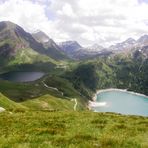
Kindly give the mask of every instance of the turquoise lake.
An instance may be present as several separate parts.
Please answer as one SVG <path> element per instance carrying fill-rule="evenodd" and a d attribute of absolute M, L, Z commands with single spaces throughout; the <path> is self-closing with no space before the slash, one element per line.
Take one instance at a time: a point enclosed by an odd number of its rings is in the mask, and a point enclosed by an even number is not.
<path fill-rule="evenodd" d="M 128 92 L 114 91 L 108 91 L 99 93 L 97 96 L 96 105 L 93 106 L 92 109 L 97 112 L 113 112 L 117 113 L 133 115 L 137 115 L 148 116 L 148 98 L 143 96 L 139 96 Z"/>

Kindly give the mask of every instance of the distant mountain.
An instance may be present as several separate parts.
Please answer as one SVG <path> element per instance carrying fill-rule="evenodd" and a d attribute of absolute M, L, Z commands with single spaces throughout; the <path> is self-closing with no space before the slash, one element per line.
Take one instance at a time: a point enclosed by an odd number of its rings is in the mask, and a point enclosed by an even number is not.
<path fill-rule="evenodd" d="M 113 53 L 110 51 L 109 51 L 103 47 L 96 44 L 95 45 L 87 47 L 83 48 L 85 47 L 80 48 L 76 51 L 73 53 L 73 57 L 77 59 L 90 59 L 91 57 L 91 59 L 96 57 L 99 56 L 107 56 Z"/>
<path fill-rule="evenodd" d="M 120 52 L 121 51 L 131 48 L 135 45 L 136 42 L 137 41 L 132 38 L 129 38 L 123 42 L 115 44 L 116 45 L 112 45 L 107 49 Z"/>
<path fill-rule="evenodd" d="M 91 59 L 98 57 L 103 57 L 108 56 L 112 54 L 112 52 L 105 49 L 101 50 L 102 51 L 97 51 L 93 52 L 89 51 L 84 48 L 83 49 L 79 49 L 79 51 L 75 52 L 74 57 L 76 59 L 82 60 Z"/>
<path fill-rule="evenodd" d="M 78 59 L 79 58 L 75 56 L 75 52 L 76 54 L 79 50 L 80 49 L 83 47 L 76 41 L 64 41 L 66 42 L 62 42 L 58 43 L 59 46 L 61 50 L 65 52 L 70 58 L 74 59 Z"/>
<path fill-rule="evenodd" d="M 148 35 L 144 35 L 142 36 L 137 40 L 137 44 L 140 46 L 147 46 L 148 44 Z"/>
<path fill-rule="evenodd" d="M 144 56 L 144 54 L 147 55 L 148 39 L 148 35 L 143 35 L 138 40 L 132 39 L 134 38 L 129 38 L 126 40 L 120 43 L 118 43 L 107 48 L 105 48 L 97 44 L 91 45 L 93 46 L 86 47 L 82 47 L 78 42 L 74 41 L 68 41 L 59 43 L 59 46 L 61 49 L 63 51 L 70 57 L 74 59 L 83 59 L 92 58 L 100 56 L 108 56 L 112 54 L 119 54 L 121 53 L 128 56 L 129 55 L 133 56 L 134 52 L 138 51 L 139 50 Z"/>
<path fill-rule="evenodd" d="M 129 55 L 133 56 L 134 53 L 138 53 L 143 55 L 145 57 L 147 56 L 148 58 L 148 35 L 144 35 L 142 36 L 137 40 L 133 40 L 135 39 L 130 38 L 120 43 L 118 43 L 109 47 L 110 48 L 107 48 L 108 51 L 112 51 L 115 54 L 119 54 L 121 53 L 125 55 Z"/>
<path fill-rule="evenodd" d="M 64 41 L 66 42 L 62 42 L 58 43 L 58 44 L 62 51 L 63 51 L 69 55 L 70 56 L 72 56 L 70 55 L 79 49 L 83 47 L 76 41 Z"/>
<path fill-rule="evenodd" d="M 49 41 L 51 39 L 47 36 L 49 35 L 47 35 L 43 32 L 39 30 L 35 31 L 37 32 L 32 33 L 32 35 L 37 41 L 41 43 L 45 43 Z"/>
<path fill-rule="evenodd" d="M 9 65 L 26 63 L 43 62 L 47 62 L 57 60 L 62 60 L 66 58 L 67 58 L 61 51 L 57 50 L 58 49 L 54 47 L 54 41 L 52 45 L 52 47 L 46 46 L 41 42 L 38 41 L 40 40 L 37 40 L 29 33 L 19 26 L 11 22 L 5 21 L 1 22 L 0 23 L 0 59 L 1 61 L 0 66 L 2 66 L 5 64 Z"/>
<path fill-rule="evenodd" d="M 92 46 L 86 47 L 82 47 L 78 42 L 74 41 L 65 41 L 67 42 L 62 42 L 58 44 L 61 49 L 62 50 L 70 57 L 74 59 L 83 59 L 92 58 L 98 55 L 103 54 L 105 53 L 106 55 L 106 50 L 103 49 L 105 48 L 99 45 L 95 44 Z"/>
<path fill-rule="evenodd" d="M 136 49 L 131 52 L 133 57 L 137 59 L 140 59 L 138 58 L 143 59 L 147 59 L 148 57 L 148 46 L 142 46 L 144 47 L 139 48 L 141 47 L 134 48 Z"/>
<path fill-rule="evenodd" d="M 41 31 L 39 31 L 37 32 L 32 34 L 32 35 L 36 41 L 42 44 L 43 44 L 44 48 L 46 48 L 52 58 L 57 59 L 68 59 L 67 55 L 62 51 L 61 50 L 59 46 L 50 38 L 45 33 Z"/>

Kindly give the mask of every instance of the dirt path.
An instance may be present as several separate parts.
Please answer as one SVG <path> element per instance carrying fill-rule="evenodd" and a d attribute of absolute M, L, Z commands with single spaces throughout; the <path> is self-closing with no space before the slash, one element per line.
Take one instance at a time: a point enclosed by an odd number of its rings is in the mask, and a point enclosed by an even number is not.
<path fill-rule="evenodd" d="M 70 101 L 74 101 L 75 103 L 73 108 L 75 112 L 76 110 L 76 109 L 78 102 L 77 104 L 77 99 L 75 98 Z"/>
<path fill-rule="evenodd" d="M 63 92 L 59 91 L 57 88 L 51 87 L 44 83 L 46 82 L 42 81 L 43 85 L 47 88 L 52 89 L 60 93 L 61 93 L 62 97 L 64 95 Z"/>

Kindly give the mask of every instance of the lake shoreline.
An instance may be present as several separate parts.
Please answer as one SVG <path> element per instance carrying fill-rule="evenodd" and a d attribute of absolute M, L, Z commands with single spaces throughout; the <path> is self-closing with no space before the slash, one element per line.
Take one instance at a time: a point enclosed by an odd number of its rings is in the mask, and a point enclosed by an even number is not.
<path fill-rule="evenodd" d="M 111 88 L 107 88 L 109 89 L 105 89 L 97 90 L 95 94 L 93 95 L 92 100 L 93 101 L 89 101 L 88 104 L 88 109 L 91 110 L 92 110 L 93 105 L 98 102 L 96 101 L 97 99 L 97 95 L 103 92 L 113 91 L 117 91 L 124 92 L 135 95 L 145 97 L 148 99 L 148 96 L 144 95 L 145 94 L 138 93 L 131 91 L 126 90 L 128 89 L 123 89 Z"/>

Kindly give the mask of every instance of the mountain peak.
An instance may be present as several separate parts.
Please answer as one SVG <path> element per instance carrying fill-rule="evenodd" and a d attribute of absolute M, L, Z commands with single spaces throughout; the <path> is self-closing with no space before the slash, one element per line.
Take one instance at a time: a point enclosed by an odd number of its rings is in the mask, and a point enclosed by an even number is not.
<path fill-rule="evenodd" d="M 69 40 L 69 41 L 60 42 L 59 44 L 62 44 L 65 45 L 63 44 L 68 45 L 76 44 L 81 47 L 81 45 L 76 41 Z"/>
<path fill-rule="evenodd" d="M 8 21 L 4 21 L 0 22 L 0 29 L 2 25 L 3 27 L 9 29 L 13 29 L 13 30 L 17 28 L 22 28 L 20 26 L 12 22 Z"/>
<path fill-rule="evenodd" d="M 132 38 L 128 38 L 128 39 L 123 42 L 125 43 L 132 44 L 136 42 L 136 40 Z"/>
<path fill-rule="evenodd" d="M 1 22 L 0 23 L 0 31 L 1 31 L 6 28 L 9 29 L 13 29 L 14 30 L 15 29 L 17 25 L 9 21 L 3 21 Z"/>
<path fill-rule="evenodd" d="M 35 39 L 39 42 L 44 43 L 48 42 L 50 39 L 48 36 L 49 35 L 47 35 L 43 32 L 39 30 L 37 31 L 32 34 Z"/>
<path fill-rule="evenodd" d="M 65 51 L 69 52 L 70 51 L 74 51 L 83 47 L 76 41 L 66 41 L 64 42 L 60 42 L 59 45 L 62 50 Z"/>
<path fill-rule="evenodd" d="M 148 35 L 147 36 L 146 34 L 142 36 L 136 41 L 140 43 L 144 43 L 148 42 Z"/>
<path fill-rule="evenodd" d="M 0 24 L 3 24 L 12 26 L 16 25 L 16 24 L 10 21 L 1 21 Z"/>
<path fill-rule="evenodd" d="M 41 42 L 37 40 L 29 33 L 19 26 L 13 23 L 8 21 L 3 21 L 5 22 L 0 22 L 0 44 L 1 42 L 0 50 L 0 54 L 1 56 L 6 55 L 10 57 L 14 56 L 13 57 L 23 50 L 26 52 L 27 49 L 32 49 L 29 51 L 33 50 L 33 52 L 39 55 L 42 55 L 47 56 L 51 58 L 60 60 L 66 58 L 67 58 L 65 54 L 61 52 L 61 51 L 59 48 L 52 39 L 49 38 L 45 33 L 41 32 L 41 31 L 37 33 L 38 37 L 42 39 L 43 42 Z"/>

